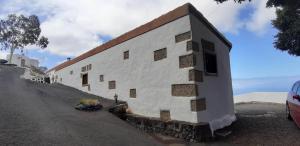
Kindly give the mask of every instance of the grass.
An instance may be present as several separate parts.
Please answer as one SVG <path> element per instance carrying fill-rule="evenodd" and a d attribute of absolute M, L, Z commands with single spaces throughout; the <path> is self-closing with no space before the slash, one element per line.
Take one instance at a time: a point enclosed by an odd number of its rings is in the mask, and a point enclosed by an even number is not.
<path fill-rule="evenodd" d="M 80 102 L 80 104 L 89 106 L 90 105 L 95 106 L 99 104 L 100 104 L 99 100 L 95 99 L 81 99 Z"/>

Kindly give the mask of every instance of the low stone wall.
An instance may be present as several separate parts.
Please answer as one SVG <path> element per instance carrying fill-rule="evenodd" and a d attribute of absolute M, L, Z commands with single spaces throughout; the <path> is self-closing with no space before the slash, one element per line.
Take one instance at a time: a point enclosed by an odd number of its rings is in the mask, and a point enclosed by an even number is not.
<path fill-rule="evenodd" d="M 170 136 L 186 140 L 186 141 L 195 142 L 206 141 L 211 139 L 212 137 L 210 128 L 208 123 L 198 123 L 196 124 L 179 121 L 170 121 L 164 122 L 157 118 L 149 118 L 135 115 L 131 114 L 127 114 L 127 116 L 126 121 L 130 124 L 139 129 L 148 133 L 161 133 L 161 134 Z"/>
<path fill-rule="evenodd" d="M 115 106 L 110 108 L 109 111 L 118 117 L 126 121 L 131 125 L 137 128 L 138 129 L 148 133 L 157 133 L 178 138 L 183 139 L 190 142 L 196 142 L 207 141 L 212 139 L 212 133 L 210 127 L 208 123 L 191 123 L 180 121 L 173 121 L 175 120 L 167 121 L 163 121 L 159 118 L 151 118 L 137 115 L 133 114 L 129 114 L 125 111 L 128 107 L 128 106 L 125 101 L 124 103 L 120 103 Z"/>

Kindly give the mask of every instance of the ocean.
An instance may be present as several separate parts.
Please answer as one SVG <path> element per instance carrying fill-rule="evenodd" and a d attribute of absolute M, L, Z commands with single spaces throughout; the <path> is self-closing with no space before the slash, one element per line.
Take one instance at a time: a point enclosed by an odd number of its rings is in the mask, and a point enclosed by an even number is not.
<path fill-rule="evenodd" d="M 288 77 L 268 77 L 262 78 L 242 79 L 233 79 L 233 92 L 234 96 L 238 95 L 243 94 L 254 92 L 288 92 L 296 81 L 300 80 L 300 76 L 292 76 Z"/>

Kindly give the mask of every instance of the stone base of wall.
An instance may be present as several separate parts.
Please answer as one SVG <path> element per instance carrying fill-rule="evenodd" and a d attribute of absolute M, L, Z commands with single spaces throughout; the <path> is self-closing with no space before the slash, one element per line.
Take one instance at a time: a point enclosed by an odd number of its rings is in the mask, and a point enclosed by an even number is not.
<path fill-rule="evenodd" d="M 170 136 L 178 138 L 183 139 L 190 142 L 196 142 L 207 141 L 213 138 L 212 137 L 212 136 L 209 124 L 207 123 L 196 123 L 198 124 L 184 122 L 180 121 L 172 121 L 164 122 L 162 121 L 158 118 L 151 118 L 139 116 L 131 114 L 127 114 L 127 118 L 126 121 L 133 126 L 139 129 L 148 133 L 160 133 L 164 135 Z"/>
<path fill-rule="evenodd" d="M 205 141 L 212 140 L 212 133 L 210 127 L 208 123 L 191 123 L 180 121 L 170 120 L 172 121 L 163 121 L 159 118 L 153 118 L 141 116 L 133 114 L 130 114 L 126 113 L 126 108 L 127 110 L 128 106 L 126 103 L 122 103 L 115 106 L 109 109 L 109 111 L 123 120 L 127 121 L 129 124 L 137 128 L 138 129 L 148 133 L 157 133 L 178 138 L 183 139 L 190 142 L 200 142 Z"/>

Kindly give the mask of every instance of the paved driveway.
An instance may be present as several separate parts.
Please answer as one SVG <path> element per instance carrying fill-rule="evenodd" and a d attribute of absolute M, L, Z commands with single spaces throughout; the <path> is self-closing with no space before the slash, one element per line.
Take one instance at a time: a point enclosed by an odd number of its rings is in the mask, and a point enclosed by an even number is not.
<path fill-rule="evenodd" d="M 137 130 L 121 120 L 104 110 L 96 112 L 84 112 L 78 111 L 73 108 L 80 98 L 84 97 L 97 98 L 97 97 L 82 92 L 73 88 L 60 85 L 47 85 L 35 83 L 21 79 L 19 76 L 25 71 L 14 67 L 9 67 L 0 65 L 0 145 L 80 145 L 99 145 L 104 146 L 108 145 L 119 146 L 137 146 L 150 145 L 148 146 L 160 145 L 153 138 Z M 101 99 L 102 102 L 106 107 L 112 104 L 111 101 Z"/>

